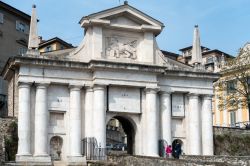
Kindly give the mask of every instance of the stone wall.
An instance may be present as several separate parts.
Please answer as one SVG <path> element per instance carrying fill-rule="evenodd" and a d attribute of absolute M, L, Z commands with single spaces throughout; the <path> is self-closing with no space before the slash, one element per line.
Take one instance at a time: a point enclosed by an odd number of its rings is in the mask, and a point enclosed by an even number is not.
<path fill-rule="evenodd" d="M 217 155 L 221 155 L 240 156 L 249 156 L 250 154 L 250 130 L 242 129 L 238 128 L 218 127 L 214 127 L 214 154 Z"/>
<path fill-rule="evenodd" d="M 4 136 L 6 137 L 10 137 L 11 134 L 9 128 L 10 124 L 14 121 L 16 120 L 13 118 L 0 118 L 0 162 L 4 160 L 5 160 L 4 147 L 3 148 L 4 144 Z"/>
<path fill-rule="evenodd" d="M 118 164 L 116 165 L 129 166 L 172 166 L 202 166 L 200 165 L 209 166 L 229 166 L 222 162 L 218 162 L 210 161 L 209 162 L 200 160 L 194 160 L 176 159 L 169 159 L 157 157 L 152 157 L 138 156 L 120 155 L 109 155 L 108 158 L 109 162 L 114 163 Z M 240 166 L 242 165 L 237 165 Z"/>

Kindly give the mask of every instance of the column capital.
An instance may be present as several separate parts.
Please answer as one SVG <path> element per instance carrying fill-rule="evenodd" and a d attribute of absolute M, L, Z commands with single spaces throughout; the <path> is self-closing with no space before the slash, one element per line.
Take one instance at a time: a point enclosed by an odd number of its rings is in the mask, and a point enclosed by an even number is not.
<path fill-rule="evenodd" d="M 160 88 L 158 87 L 146 87 L 145 90 L 146 93 L 153 93 L 154 94 L 159 92 Z"/>
<path fill-rule="evenodd" d="M 162 95 L 170 95 L 174 92 L 168 91 L 159 91 L 159 94 Z"/>
<path fill-rule="evenodd" d="M 95 84 L 94 83 L 93 88 L 94 91 L 99 90 L 104 90 L 105 89 L 107 85 L 101 84 Z"/>
<path fill-rule="evenodd" d="M 21 88 L 19 87 L 24 88 L 28 88 L 33 84 L 30 82 L 18 82 L 18 87 Z"/>
<path fill-rule="evenodd" d="M 84 86 L 77 84 L 71 84 L 68 86 L 70 90 L 78 91 L 82 89 L 81 88 Z"/>
<path fill-rule="evenodd" d="M 42 82 L 40 83 L 35 83 L 37 89 L 38 88 L 46 88 L 51 84 L 48 82 Z"/>
<path fill-rule="evenodd" d="M 200 94 L 196 93 L 189 93 L 186 95 L 190 98 L 198 98 Z"/>
<path fill-rule="evenodd" d="M 207 100 L 212 100 L 213 95 L 211 94 L 205 94 L 201 96 L 204 98 L 202 99 Z"/>

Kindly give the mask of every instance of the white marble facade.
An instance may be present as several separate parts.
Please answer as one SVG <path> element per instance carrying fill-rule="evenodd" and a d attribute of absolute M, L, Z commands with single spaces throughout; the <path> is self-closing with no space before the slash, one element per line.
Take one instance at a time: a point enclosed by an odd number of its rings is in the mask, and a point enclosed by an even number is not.
<path fill-rule="evenodd" d="M 9 63 L 13 66 L 18 66 L 18 107 L 18 132 L 19 140 L 17 161 L 26 161 L 30 160 L 47 162 L 51 160 L 51 155 L 58 155 L 51 151 L 51 146 L 55 146 L 60 152 L 61 160 L 68 162 L 83 162 L 81 139 L 94 136 L 101 147 L 106 147 L 106 123 L 113 117 L 118 115 L 130 121 L 135 132 L 133 154 L 149 156 L 159 156 L 158 141 L 162 138 L 169 143 L 178 138 L 182 141 L 183 153 L 193 155 L 213 155 L 213 144 L 211 99 L 213 92 L 213 82 L 218 76 L 204 71 L 199 71 L 180 63 L 164 57 L 158 48 L 155 38 L 163 30 L 163 24 L 127 4 L 84 17 L 80 21 L 81 26 L 85 28 L 85 37 L 79 47 L 70 52 L 63 58 L 46 58 L 46 53 L 43 57 L 28 55 L 24 57 L 17 57 Z M 4 71 L 5 78 L 14 77 L 7 67 Z"/>

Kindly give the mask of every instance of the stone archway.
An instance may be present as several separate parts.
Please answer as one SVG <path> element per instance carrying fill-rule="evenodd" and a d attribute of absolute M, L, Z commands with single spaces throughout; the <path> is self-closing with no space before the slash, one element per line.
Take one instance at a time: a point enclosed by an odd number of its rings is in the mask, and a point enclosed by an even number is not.
<path fill-rule="evenodd" d="M 135 150 L 135 129 L 133 125 L 129 119 L 125 117 L 121 116 L 113 116 L 115 117 L 111 118 L 107 124 L 107 145 L 110 146 L 110 144 L 112 145 L 111 149 L 114 150 L 120 150 L 125 151 L 129 154 L 134 154 Z M 113 140 L 112 141 L 108 140 L 109 138 L 110 140 L 110 136 L 108 136 L 109 133 L 108 132 L 109 129 L 114 130 L 119 129 L 115 132 L 120 132 L 120 134 L 118 133 L 117 135 L 119 136 L 111 136 Z M 113 126 L 109 127 L 110 123 L 109 122 L 113 120 L 117 120 L 119 123 L 115 126 Z M 125 138 L 123 140 L 123 136 L 124 134 Z"/>
<path fill-rule="evenodd" d="M 59 136 L 53 136 L 50 141 L 50 151 L 51 159 L 54 161 L 60 161 L 62 158 L 62 151 L 63 139 Z"/>

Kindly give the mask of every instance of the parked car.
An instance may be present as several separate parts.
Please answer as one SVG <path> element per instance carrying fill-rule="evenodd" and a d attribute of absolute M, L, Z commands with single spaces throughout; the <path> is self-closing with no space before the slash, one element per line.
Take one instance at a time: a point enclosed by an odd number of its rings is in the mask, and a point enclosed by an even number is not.
<path fill-rule="evenodd" d="M 113 145 L 111 143 L 107 143 L 109 144 L 106 144 L 106 149 L 109 150 L 113 149 Z"/>
<path fill-rule="evenodd" d="M 123 151 L 121 150 L 127 150 L 127 144 L 121 143 L 117 143 L 116 145 L 115 143 L 112 149 L 115 150 Z"/>

